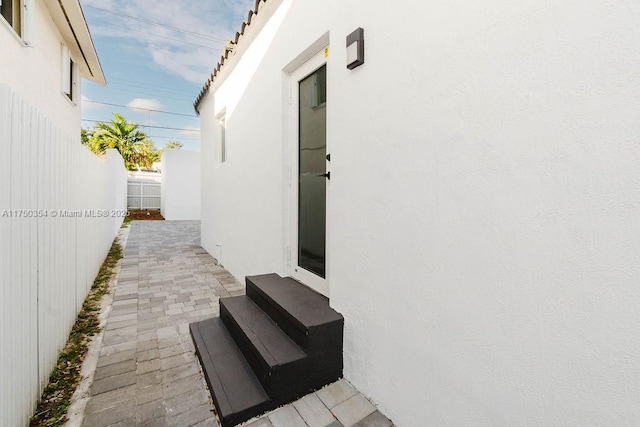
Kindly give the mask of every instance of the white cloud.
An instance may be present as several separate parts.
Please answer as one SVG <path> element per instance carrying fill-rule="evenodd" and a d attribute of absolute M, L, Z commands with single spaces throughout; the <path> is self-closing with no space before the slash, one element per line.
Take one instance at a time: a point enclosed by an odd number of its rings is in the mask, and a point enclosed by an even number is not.
<path fill-rule="evenodd" d="M 161 110 L 163 106 L 159 100 L 155 99 L 136 98 L 127 103 L 127 107 L 137 110 Z"/>
<path fill-rule="evenodd" d="M 99 109 L 103 107 L 99 104 L 93 102 L 87 97 L 83 94 L 81 96 L 81 108 L 85 110 L 94 109 Z"/>
<path fill-rule="evenodd" d="M 172 74 L 180 76 L 186 80 L 194 83 L 203 84 L 208 76 L 213 66 L 213 56 L 190 50 L 186 51 L 182 50 L 176 50 L 151 46 L 149 51 L 154 62 Z"/>
<path fill-rule="evenodd" d="M 95 7 L 99 7 L 112 10 L 112 9 L 116 9 L 116 6 L 114 0 L 82 0 L 81 2 L 83 6 Z"/>
<path fill-rule="evenodd" d="M 254 6 L 255 0 L 211 0 L 204 2 L 185 0 L 131 0 L 127 2 L 117 2 L 113 0 L 81 0 L 86 7 L 85 12 L 90 12 L 94 24 L 91 29 L 94 36 L 126 39 L 141 45 L 157 66 L 172 74 L 194 83 L 203 84 L 220 57 L 223 47 L 228 39 L 233 38 L 243 19 L 246 19 L 249 9 Z M 174 31 L 168 27 L 178 28 L 182 31 Z M 161 23 L 155 26 L 149 22 Z M 98 9 L 108 9 L 110 13 Z"/>

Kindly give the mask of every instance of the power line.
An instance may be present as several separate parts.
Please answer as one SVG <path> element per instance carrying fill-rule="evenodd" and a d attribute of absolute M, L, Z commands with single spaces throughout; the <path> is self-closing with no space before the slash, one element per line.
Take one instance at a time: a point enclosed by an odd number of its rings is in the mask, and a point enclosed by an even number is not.
<path fill-rule="evenodd" d="M 122 82 L 117 81 L 108 84 L 111 84 L 122 87 L 131 87 L 131 88 L 147 90 L 157 92 L 162 92 L 167 93 L 171 95 L 184 95 L 193 96 L 193 93 L 185 91 L 175 90 L 170 90 L 150 87 L 140 86 L 135 84 Z"/>
<path fill-rule="evenodd" d="M 200 132 L 200 129 L 180 128 L 168 127 L 158 126 L 146 125 L 138 124 L 139 127 L 144 127 L 158 129 L 178 130 L 183 131 L 196 132 Z M 103 121 L 86 119 L 83 118 L 82 121 L 84 121 L 96 123 L 107 123 L 111 121 L 109 120 Z"/>
<path fill-rule="evenodd" d="M 88 100 L 83 100 L 83 102 L 104 105 L 129 108 L 147 111 L 150 112 L 154 112 L 166 114 L 186 117 L 193 118 L 197 118 L 197 116 L 193 115 L 178 113 L 152 109 L 140 107 L 131 106 L 119 104 L 108 103 L 96 101 Z"/>
<path fill-rule="evenodd" d="M 181 93 L 188 93 L 188 92 L 177 90 L 173 87 L 163 85 L 159 85 L 150 83 L 131 80 L 115 77 L 108 77 L 109 81 L 116 80 L 120 84 L 140 85 L 140 87 L 148 86 L 150 90 L 151 89 L 159 88 L 174 92 Z"/>
<path fill-rule="evenodd" d="M 193 137 L 178 135 L 147 135 L 147 137 L 152 138 L 157 138 L 175 140 L 182 140 L 195 141 L 199 141 L 202 139 L 199 137 Z M 92 129 L 90 128 L 83 128 L 88 131 L 92 131 Z"/>
<path fill-rule="evenodd" d="M 148 135 L 149 138 L 157 138 L 175 140 L 181 140 L 196 141 L 200 141 L 200 138 L 192 138 L 180 136 L 168 136 L 152 135 Z"/>
<path fill-rule="evenodd" d="M 193 94 L 188 92 L 171 92 L 159 89 L 157 89 L 125 84 L 119 82 L 115 82 L 112 84 L 108 83 L 107 87 L 112 87 L 119 90 L 123 90 L 136 91 L 140 93 L 149 94 L 153 95 L 158 94 L 159 97 L 161 94 L 174 97 L 176 96 L 187 101 L 193 100 Z"/>
<path fill-rule="evenodd" d="M 112 11 L 110 10 L 87 5 L 85 7 L 97 10 L 118 16 L 124 17 L 152 25 L 155 25 L 169 29 L 173 31 L 212 41 L 216 41 L 224 43 L 226 40 L 222 38 L 218 37 L 209 36 L 180 28 L 167 25 L 159 22 L 117 12 Z"/>
<path fill-rule="evenodd" d="M 117 88 L 109 85 L 107 87 L 108 90 L 114 90 L 129 93 L 138 94 L 142 94 L 156 96 L 160 98 L 172 99 L 181 101 L 186 102 L 190 102 L 194 99 L 186 98 L 182 98 L 165 95 L 137 90 Z M 96 83 L 84 80 L 87 82 L 99 86 L 104 90 L 104 86 L 100 85 Z"/>
<path fill-rule="evenodd" d="M 199 44 L 189 42 L 175 38 L 168 37 L 157 34 L 152 33 L 136 29 L 121 25 L 106 22 L 102 22 L 101 24 L 125 29 L 136 32 L 144 34 L 163 39 L 174 41 L 178 43 L 186 44 L 195 46 L 207 49 L 216 50 L 218 47 L 207 46 Z"/>
<path fill-rule="evenodd" d="M 148 138 L 156 138 L 174 140 L 180 140 L 195 141 L 199 141 L 202 139 L 199 137 L 192 137 L 177 135 L 147 135 Z M 90 131 L 93 129 L 87 128 L 86 129 L 86 130 Z"/>

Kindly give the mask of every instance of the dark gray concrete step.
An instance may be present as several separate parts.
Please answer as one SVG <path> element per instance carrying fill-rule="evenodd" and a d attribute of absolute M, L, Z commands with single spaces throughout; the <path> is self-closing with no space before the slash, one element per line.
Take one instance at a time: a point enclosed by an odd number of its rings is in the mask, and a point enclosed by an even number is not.
<path fill-rule="evenodd" d="M 328 298 L 320 294 L 291 278 L 283 278 L 276 274 L 266 274 L 246 277 L 246 294 L 254 302 L 292 339 L 309 354 L 328 351 L 333 352 L 342 350 L 342 333 L 344 320 L 342 316 L 330 307 Z"/>
<path fill-rule="evenodd" d="M 250 299 L 244 295 L 240 296 L 220 299 L 220 315 L 230 333 L 245 356 L 250 353 L 259 366 L 255 366 L 250 357 L 246 357 L 255 371 L 267 373 L 281 366 L 298 361 L 307 357 L 306 353 L 285 333 L 275 324 L 273 320 Z"/>
<path fill-rule="evenodd" d="M 261 384 L 224 325 L 220 318 L 214 318 L 190 324 L 190 330 L 196 348 L 196 352 L 204 372 L 205 378 L 214 401 L 223 427 L 230 427 L 260 414 L 272 408 L 273 404 Z"/>

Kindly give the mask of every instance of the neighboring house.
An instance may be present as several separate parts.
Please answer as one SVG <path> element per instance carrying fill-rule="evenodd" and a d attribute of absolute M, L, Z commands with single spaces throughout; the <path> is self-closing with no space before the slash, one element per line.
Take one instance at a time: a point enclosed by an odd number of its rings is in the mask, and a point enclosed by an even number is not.
<path fill-rule="evenodd" d="M 85 298 L 126 214 L 126 173 L 122 159 L 115 150 L 109 150 L 104 158 L 99 158 L 80 144 L 81 77 L 102 84 L 105 79 L 78 0 L 1 0 L 0 8 L 0 344 L 0 426 L 26 426 L 30 418 Z"/>
<path fill-rule="evenodd" d="M 636 425 L 640 423 L 640 116 L 638 2 L 612 1 L 373 2 L 369 1 L 260 0 L 195 102 L 202 128 L 202 245 L 236 277 L 273 272 L 296 279 L 329 297 L 331 306 L 344 316 L 344 375 L 399 426 L 528 425 Z M 358 37 L 364 40 L 364 64 L 358 65 Z"/>
<path fill-rule="evenodd" d="M 7 85 L 27 102 L 48 117 L 55 117 L 56 126 L 63 131 L 75 134 L 80 126 L 81 78 L 85 78 L 94 82 L 104 84 L 105 80 L 80 4 L 78 0 L 43 1 L 31 0 L 3 0 L 0 7 L 4 19 L 0 19 L 0 43 L 3 60 L 0 70 L 0 84 Z"/>

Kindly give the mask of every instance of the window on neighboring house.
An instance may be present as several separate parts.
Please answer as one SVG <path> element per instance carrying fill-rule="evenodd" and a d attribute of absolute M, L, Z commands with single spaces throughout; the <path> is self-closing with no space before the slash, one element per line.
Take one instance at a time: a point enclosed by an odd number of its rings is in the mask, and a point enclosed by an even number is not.
<path fill-rule="evenodd" d="M 226 134 L 226 120 L 224 115 L 219 118 L 220 130 L 220 159 L 221 163 L 226 162 L 227 157 Z"/>
<path fill-rule="evenodd" d="M 21 17 L 22 1 L 20 0 L 0 0 L 0 9 L 2 17 L 12 26 L 18 35 L 22 36 L 22 15 Z"/>
<path fill-rule="evenodd" d="M 62 91 L 71 101 L 75 101 L 76 83 L 76 66 L 71 58 L 69 50 L 67 46 L 63 45 L 62 48 L 61 70 L 62 82 Z"/>
<path fill-rule="evenodd" d="M 32 36 L 31 12 L 33 0 L 0 0 L 0 14 L 3 16 L 0 20 L 4 19 L 14 30 L 21 39 L 25 45 L 30 45 Z"/>

